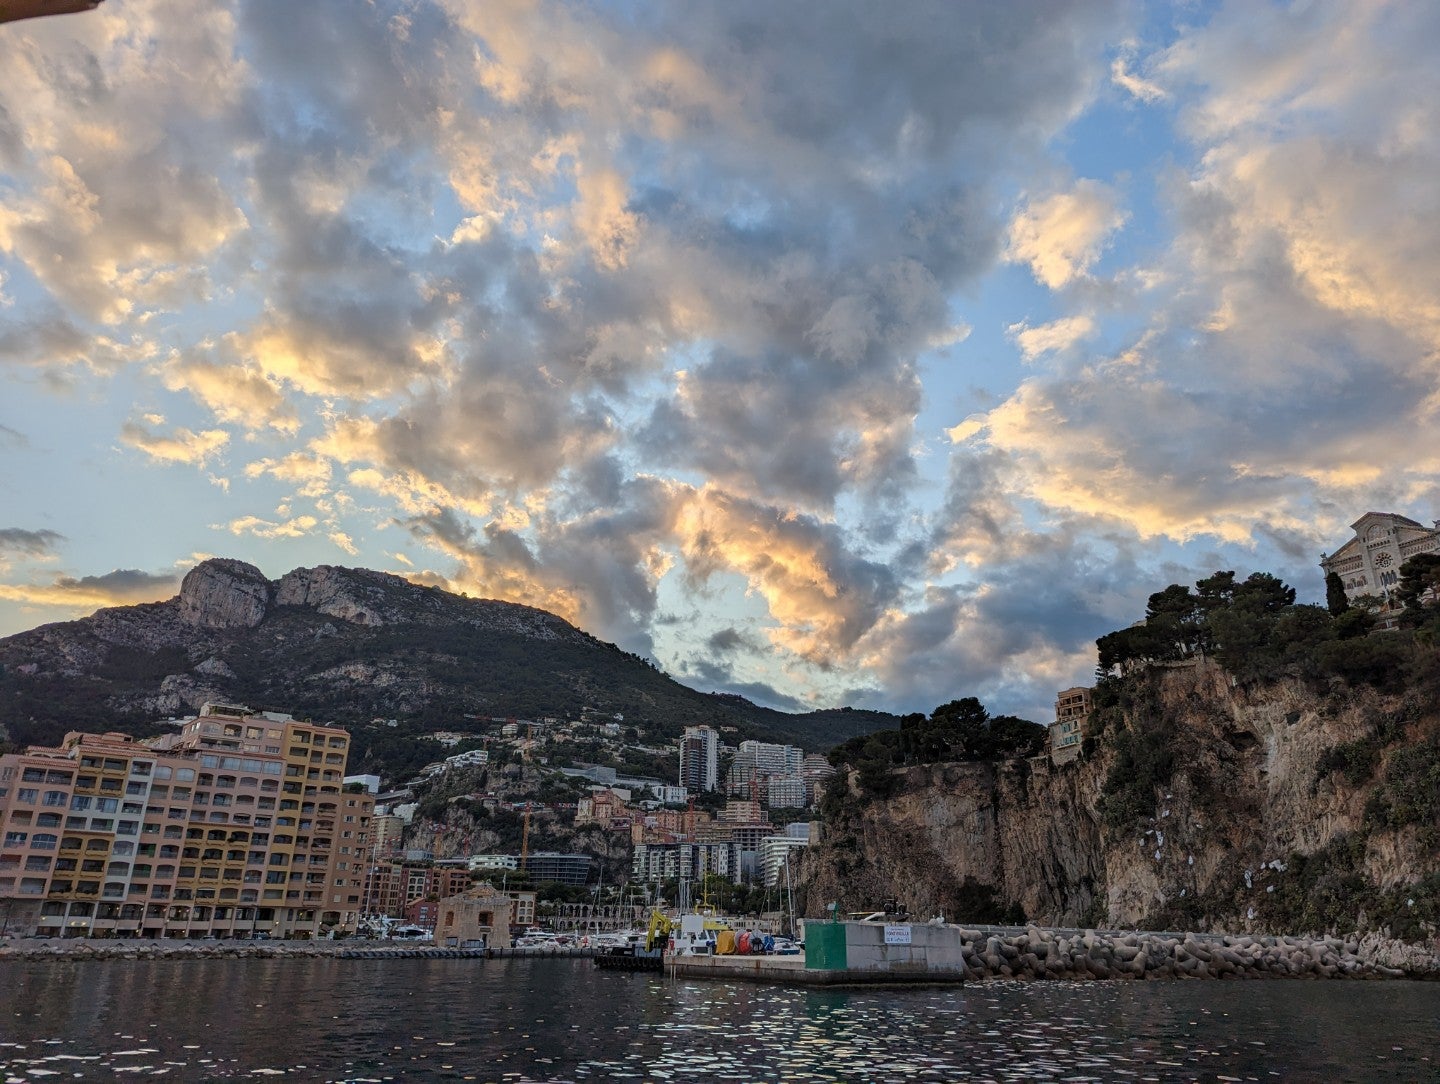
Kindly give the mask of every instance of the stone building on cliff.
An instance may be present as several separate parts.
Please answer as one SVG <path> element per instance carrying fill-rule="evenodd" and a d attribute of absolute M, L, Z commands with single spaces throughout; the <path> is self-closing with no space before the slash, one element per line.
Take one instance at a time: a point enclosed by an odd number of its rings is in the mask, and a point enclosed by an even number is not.
<path fill-rule="evenodd" d="M 1321 556 L 1320 564 L 1325 573 L 1333 572 L 1339 576 L 1350 601 L 1366 595 L 1387 599 L 1399 580 L 1399 570 L 1405 561 L 1420 554 L 1440 553 L 1440 519 L 1429 528 L 1400 514 L 1369 512 L 1351 525 L 1355 535 L 1332 554 Z"/>

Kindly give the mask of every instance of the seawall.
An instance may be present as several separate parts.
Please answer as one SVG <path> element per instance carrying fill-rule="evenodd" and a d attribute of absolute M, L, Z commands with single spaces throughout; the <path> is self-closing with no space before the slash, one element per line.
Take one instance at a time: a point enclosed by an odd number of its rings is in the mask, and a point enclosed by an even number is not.
<path fill-rule="evenodd" d="M 1395 959 L 1386 943 L 1373 938 L 1353 939 L 1049 929 L 1031 926 L 1022 929 L 962 927 L 962 951 L 966 981 L 1000 978 L 1077 980 L 1100 979 L 1191 979 L 1331 978 L 1352 979 L 1409 978 L 1440 980 L 1440 956 L 1414 953 Z"/>

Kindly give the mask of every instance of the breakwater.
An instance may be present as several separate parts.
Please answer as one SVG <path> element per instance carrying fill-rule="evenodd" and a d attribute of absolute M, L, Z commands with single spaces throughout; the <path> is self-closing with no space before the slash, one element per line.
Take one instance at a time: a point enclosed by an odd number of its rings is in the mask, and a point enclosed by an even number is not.
<path fill-rule="evenodd" d="M 1099 979 L 1194 979 L 1329 978 L 1352 979 L 1405 978 L 1440 979 L 1440 958 L 1434 953 L 1372 937 L 1354 938 L 1267 936 L 1049 929 L 1032 926 L 1024 928 L 962 928 L 962 954 L 967 982 L 998 978 L 1076 980 Z"/>

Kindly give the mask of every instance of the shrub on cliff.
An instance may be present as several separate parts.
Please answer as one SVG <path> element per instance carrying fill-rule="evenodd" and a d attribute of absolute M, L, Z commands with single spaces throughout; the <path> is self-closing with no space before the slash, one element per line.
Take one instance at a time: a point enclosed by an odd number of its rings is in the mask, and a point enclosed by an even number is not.
<path fill-rule="evenodd" d="M 1170 718 L 1160 714 L 1139 727 L 1121 730 L 1115 736 L 1115 759 L 1105 779 L 1097 808 L 1111 832 L 1118 833 L 1134 828 L 1155 814 L 1158 789 L 1170 785 L 1176 766 L 1176 726 Z"/>

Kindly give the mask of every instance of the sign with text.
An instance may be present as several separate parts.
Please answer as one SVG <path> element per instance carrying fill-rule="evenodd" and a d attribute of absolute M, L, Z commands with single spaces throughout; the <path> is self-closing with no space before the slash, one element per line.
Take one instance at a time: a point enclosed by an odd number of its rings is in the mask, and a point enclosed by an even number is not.
<path fill-rule="evenodd" d="M 888 945 L 910 945 L 912 941 L 912 931 L 910 925 L 885 925 L 884 930 L 884 942 Z"/>

